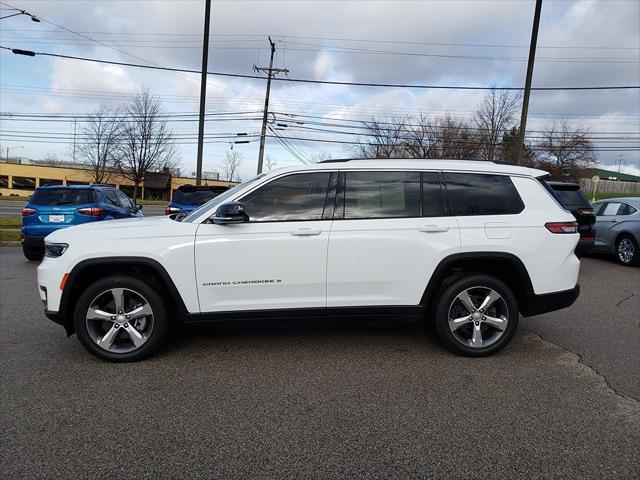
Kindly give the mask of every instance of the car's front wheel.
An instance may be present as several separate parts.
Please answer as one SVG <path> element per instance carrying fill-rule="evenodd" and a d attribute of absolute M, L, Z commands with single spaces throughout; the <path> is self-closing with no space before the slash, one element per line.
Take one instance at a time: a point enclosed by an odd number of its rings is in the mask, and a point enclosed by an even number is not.
<path fill-rule="evenodd" d="M 616 242 L 616 258 L 619 263 L 626 266 L 632 266 L 640 263 L 640 253 L 636 241 L 629 235 L 621 235 Z"/>
<path fill-rule="evenodd" d="M 127 362 L 141 360 L 150 356 L 158 350 L 166 336 L 168 321 L 165 302 L 152 287 L 138 278 L 124 275 L 115 275 L 99 280 L 88 287 L 79 298 L 74 311 L 74 324 L 79 340 L 89 352 L 102 359 L 115 362 Z"/>
<path fill-rule="evenodd" d="M 25 257 L 30 261 L 41 261 L 44 256 L 44 248 L 31 247 L 23 246 L 23 253 Z"/>
<path fill-rule="evenodd" d="M 438 336 L 450 351 L 465 356 L 484 356 L 493 354 L 505 347 L 513 336 L 517 328 L 519 313 L 517 302 L 513 292 L 501 281 L 488 275 L 473 274 L 456 280 L 440 294 L 435 312 L 435 322 Z"/>

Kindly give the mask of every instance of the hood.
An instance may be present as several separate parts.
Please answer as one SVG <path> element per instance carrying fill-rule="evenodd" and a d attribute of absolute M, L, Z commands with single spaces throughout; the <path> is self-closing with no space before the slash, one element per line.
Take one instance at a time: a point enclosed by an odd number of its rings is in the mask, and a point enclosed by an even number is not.
<path fill-rule="evenodd" d="M 77 239 L 84 241 L 100 241 L 112 239 L 137 238 L 151 238 L 188 235 L 195 232 L 195 224 L 177 222 L 166 216 L 159 216 L 155 217 L 142 217 L 86 223 L 55 231 L 46 237 L 46 241 L 67 243 Z"/>

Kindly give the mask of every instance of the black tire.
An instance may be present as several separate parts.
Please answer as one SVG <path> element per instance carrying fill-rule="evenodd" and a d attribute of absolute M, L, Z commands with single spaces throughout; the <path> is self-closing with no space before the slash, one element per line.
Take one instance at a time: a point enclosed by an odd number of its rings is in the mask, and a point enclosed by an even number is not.
<path fill-rule="evenodd" d="M 513 293 L 505 283 L 491 276 L 476 273 L 460 278 L 445 288 L 439 293 L 435 311 L 435 324 L 438 336 L 447 349 L 456 354 L 464 356 L 475 357 L 486 356 L 494 354 L 506 346 L 509 342 L 517 329 L 519 317 L 519 311 L 517 301 Z M 455 306 L 456 298 L 465 291 L 477 292 L 486 291 L 481 289 L 493 290 L 500 295 L 500 305 L 503 315 L 506 320 L 506 327 L 501 331 L 488 324 L 483 324 L 484 315 L 479 313 L 478 322 L 470 321 L 463 327 L 467 330 L 471 328 L 470 335 L 473 335 L 474 325 L 480 325 L 479 329 L 484 328 L 485 333 L 492 335 L 487 340 L 497 337 L 494 341 L 486 346 L 471 346 L 461 341 L 459 337 L 464 335 L 464 331 L 460 333 L 461 328 L 454 334 L 449 325 L 450 308 L 461 308 L 462 304 Z M 468 315 L 470 320 L 472 316 L 467 309 L 462 317 Z M 479 301 L 475 300 L 474 306 L 479 307 Z M 488 310 L 484 312 L 489 316 L 493 311 Z M 489 308 L 497 309 L 498 305 Z"/>
<path fill-rule="evenodd" d="M 623 234 L 616 239 L 615 252 L 616 261 L 620 264 L 626 266 L 637 266 L 640 262 L 640 253 L 638 244 L 632 236 L 627 234 Z M 625 246 L 625 253 L 621 251 L 623 246 Z M 631 250 L 631 256 L 628 255 L 629 249 Z"/>
<path fill-rule="evenodd" d="M 31 247 L 23 246 L 23 253 L 26 258 L 30 261 L 41 261 L 44 256 L 44 248 Z"/>
<path fill-rule="evenodd" d="M 90 285 L 79 297 L 74 309 L 74 325 L 79 341 L 90 353 L 101 359 L 113 362 L 132 362 L 145 359 L 154 354 L 162 345 L 167 335 L 169 320 L 167 314 L 167 305 L 153 287 L 146 282 L 136 277 L 125 275 L 114 275 L 99 280 Z M 152 328 L 143 344 L 131 352 L 115 352 L 106 350 L 98 345 L 93 339 L 88 327 L 87 314 L 92 302 L 101 295 L 105 295 L 108 290 L 120 288 L 144 298 L 152 310 Z M 123 324 L 120 331 L 125 332 Z M 130 324 L 127 328 L 134 328 Z"/>

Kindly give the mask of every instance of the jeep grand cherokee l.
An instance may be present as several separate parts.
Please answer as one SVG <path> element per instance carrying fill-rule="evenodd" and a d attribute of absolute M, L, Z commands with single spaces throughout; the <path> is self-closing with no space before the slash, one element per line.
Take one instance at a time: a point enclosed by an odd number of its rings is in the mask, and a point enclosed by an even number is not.
<path fill-rule="evenodd" d="M 546 172 L 488 162 L 433 160 L 350 160 L 287 168 L 264 174 L 224 192 L 178 221 L 168 217 L 121 220 L 74 227 L 52 233 L 46 239 L 46 257 L 38 269 L 38 286 L 48 317 L 64 326 L 70 336 L 74 331 L 88 352 L 109 361 L 133 361 L 152 355 L 165 339 L 170 321 L 193 326 L 215 321 L 254 318 L 309 318 L 363 316 L 413 317 L 433 322 L 443 344 L 455 353 L 476 357 L 497 352 L 511 340 L 521 315 L 529 316 L 567 307 L 578 297 L 579 260 L 573 253 L 579 238 L 576 221 L 540 182 Z"/>

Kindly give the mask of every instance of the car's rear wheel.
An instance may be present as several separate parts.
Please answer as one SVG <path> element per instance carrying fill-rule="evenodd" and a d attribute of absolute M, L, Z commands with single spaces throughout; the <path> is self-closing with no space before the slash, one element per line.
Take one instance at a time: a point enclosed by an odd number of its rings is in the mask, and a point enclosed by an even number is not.
<path fill-rule="evenodd" d="M 23 253 L 26 258 L 30 261 L 41 261 L 44 256 L 44 248 L 31 247 L 23 246 Z"/>
<path fill-rule="evenodd" d="M 165 303 L 152 287 L 136 277 L 116 275 L 105 278 L 94 283 L 82 293 L 76 305 L 74 313 L 74 324 L 79 340 L 89 352 L 100 358 L 115 362 L 127 362 L 141 360 L 150 356 L 158 350 L 166 336 L 168 321 Z"/>
<path fill-rule="evenodd" d="M 621 265 L 629 266 L 638 265 L 640 262 L 640 254 L 637 242 L 636 242 L 632 236 L 628 235 L 621 235 L 616 242 L 616 259 Z"/>
<path fill-rule="evenodd" d="M 438 335 L 447 348 L 454 353 L 466 356 L 487 356 L 495 353 L 507 345 L 516 331 L 519 317 L 517 301 L 511 290 L 500 280 L 486 275 L 474 274 L 459 279 L 446 288 L 439 296 L 435 312 L 435 322 Z"/>

